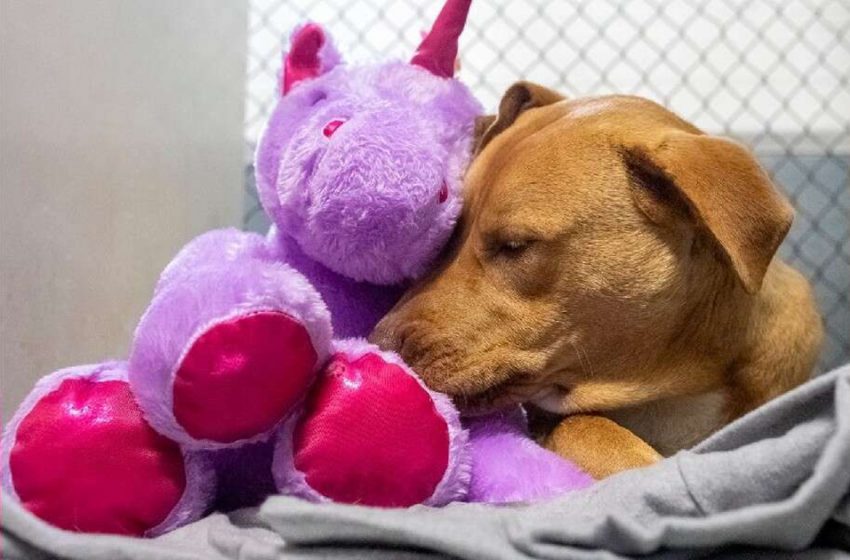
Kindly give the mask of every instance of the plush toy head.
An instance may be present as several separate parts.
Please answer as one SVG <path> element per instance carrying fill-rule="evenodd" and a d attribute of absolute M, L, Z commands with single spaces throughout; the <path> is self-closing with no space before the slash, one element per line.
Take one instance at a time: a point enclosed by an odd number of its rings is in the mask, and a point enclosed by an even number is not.
<path fill-rule="evenodd" d="M 389 285 L 421 274 L 447 240 L 460 209 L 460 180 L 469 155 L 469 143 L 474 117 L 481 113 L 479 105 L 467 88 L 452 77 L 458 38 L 466 18 L 470 0 L 449 0 L 410 63 L 400 62 L 346 67 L 323 28 L 311 23 L 296 29 L 285 57 L 281 83 L 282 95 L 261 139 L 256 162 L 258 191 L 264 208 L 280 230 L 294 238 L 307 255 L 336 272 L 356 280 Z"/>

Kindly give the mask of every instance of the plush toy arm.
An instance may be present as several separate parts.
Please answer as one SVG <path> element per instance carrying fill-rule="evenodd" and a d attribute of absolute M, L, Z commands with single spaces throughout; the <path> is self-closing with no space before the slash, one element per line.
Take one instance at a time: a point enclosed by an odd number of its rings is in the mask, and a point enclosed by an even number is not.
<path fill-rule="evenodd" d="M 262 236 L 233 229 L 208 232 L 189 243 L 165 269 L 150 305 L 136 329 L 129 362 L 129 380 L 136 398 L 154 428 L 191 449 L 219 449 L 264 440 L 303 396 L 329 352 L 331 330 L 329 314 L 319 294 L 299 272 L 270 256 Z"/>
<path fill-rule="evenodd" d="M 464 423 L 470 431 L 469 443 L 472 455 L 472 472 L 468 500 L 472 502 L 501 503 L 536 501 L 554 497 L 561 494 L 586 487 L 593 483 L 593 479 L 573 463 L 537 445 L 528 435 L 523 410 L 517 409 L 470 419 Z"/>
<path fill-rule="evenodd" d="M 329 501 L 386 507 L 403 507 L 421 504 L 437 506 L 462 499 L 467 491 L 469 468 L 466 430 L 462 429 L 456 409 L 445 395 L 430 391 L 396 354 L 382 351 L 361 339 L 335 341 L 333 354 L 304 403 L 303 414 L 291 417 L 278 434 L 273 469 L 278 488 L 283 493 L 321 502 Z"/>

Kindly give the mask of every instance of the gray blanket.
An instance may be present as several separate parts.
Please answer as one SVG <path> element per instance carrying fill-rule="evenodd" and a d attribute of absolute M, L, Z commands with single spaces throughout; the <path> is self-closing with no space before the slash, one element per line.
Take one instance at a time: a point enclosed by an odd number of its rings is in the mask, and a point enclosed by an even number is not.
<path fill-rule="evenodd" d="M 461 503 L 441 509 L 418 507 L 405 510 L 384 510 L 353 506 L 310 504 L 286 497 L 272 497 L 258 510 L 242 510 L 229 515 L 217 514 L 160 538 L 148 541 L 106 536 L 65 533 L 41 523 L 3 496 L 2 511 L 2 554 L 7 558 L 64 558 L 84 560 L 237 559 L 265 560 L 275 558 L 423 558 L 446 557 L 492 559 L 546 558 L 551 559 L 618 558 L 637 555 L 666 559 L 704 557 L 745 558 L 844 558 L 850 544 L 850 365 L 820 377 L 732 424 L 691 451 L 681 453 L 651 468 L 624 473 L 549 503 L 501 508 Z"/>

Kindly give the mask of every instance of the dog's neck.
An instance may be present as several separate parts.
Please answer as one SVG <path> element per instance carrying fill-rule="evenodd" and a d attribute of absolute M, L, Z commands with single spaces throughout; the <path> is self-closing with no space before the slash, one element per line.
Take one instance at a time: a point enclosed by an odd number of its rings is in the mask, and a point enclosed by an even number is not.
<path fill-rule="evenodd" d="M 666 348 L 646 363 L 636 378 L 654 380 L 658 398 L 647 400 L 637 405 L 604 412 L 606 416 L 628 428 L 665 455 L 696 444 L 724 425 L 785 390 L 810 374 L 819 346 L 820 330 L 813 327 L 818 321 L 807 283 L 798 273 L 777 259 L 769 267 L 760 292 L 748 294 L 729 268 L 697 262 L 692 268 L 695 281 L 688 283 L 693 291 L 686 300 L 693 303 L 682 314 L 683 320 Z M 753 371 L 759 371 L 758 383 L 749 383 L 754 377 Z M 792 322 L 790 315 L 804 315 Z M 656 383 L 665 379 L 676 381 Z M 778 345 L 777 340 L 789 341 Z"/>
<path fill-rule="evenodd" d="M 652 346 L 658 350 L 635 367 L 644 370 L 629 378 L 645 381 L 647 397 L 642 404 L 603 412 L 610 418 L 633 431 L 663 454 L 668 455 L 697 443 L 727 423 L 734 415 L 730 409 L 730 394 L 734 389 L 734 371 L 741 359 L 753 350 L 755 329 L 751 326 L 759 320 L 759 300 L 764 294 L 748 294 L 730 268 L 709 261 L 711 256 L 693 263 L 688 269 L 691 277 L 684 285 L 689 292 L 681 299 L 689 304 L 676 315 L 682 319 L 670 330 L 668 344 Z"/>
<path fill-rule="evenodd" d="M 705 364 L 717 370 L 717 383 L 724 383 L 722 373 L 737 360 L 744 347 L 750 344 L 749 328 L 760 294 L 748 294 L 731 267 L 719 265 L 716 261 L 724 259 L 722 255 L 709 251 L 702 251 L 703 258 L 695 259 L 688 268 L 689 278 L 685 286 L 689 292 L 684 299 L 689 305 L 678 314 L 680 321 L 673 332 L 668 349 L 663 349 L 657 367 L 692 367 L 696 364 Z"/>

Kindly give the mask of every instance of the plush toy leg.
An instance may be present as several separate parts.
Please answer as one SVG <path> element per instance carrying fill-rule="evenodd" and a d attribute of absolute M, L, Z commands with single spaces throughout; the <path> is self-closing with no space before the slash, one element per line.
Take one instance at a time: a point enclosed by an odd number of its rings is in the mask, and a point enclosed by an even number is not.
<path fill-rule="evenodd" d="M 302 398 L 328 354 L 331 332 L 329 313 L 316 290 L 295 270 L 268 257 L 261 236 L 234 230 L 224 230 L 207 233 L 190 243 L 164 271 L 153 300 L 137 327 L 130 358 L 130 383 L 139 402 L 154 428 L 190 448 L 211 449 L 233 447 L 265 439 Z"/>
<path fill-rule="evenodd" d="M 302 414 L 287 421 L 278 436 L 273 469 L 278 488 L 282 493 L 300 496 L 315 501 L 330 501 L 388 507 L 402 507 L 416 504 L 441 505 L 463 497 L 468 483 L 468 459 L 466 455 L 466 433 L 460 426 L 457 412 L 447 397 L 428 390 L 414 373 L 394 354 L 380 351 L 363 340 L 336 342 L 334 354 L 309 394 Z"/>
<path fill-rule="evenodd" d="M 241 508 L 259 506 L 267 497 L 278 493 L 272 475 L 272 462 L 274 443 L 273 438 L 262 442 L 244 445 L 238 448 L 225 449 L 211 452 L 216 471 L 218 483 L 218 492 L 215 503 L 218 511 L 230 511 Z"/>
<path fill-rule="evenodd" d="M 146 422 L 129 389 L 125 362 L 113 362 L 62 370 L 42 379 L 5 428 L 2 447 L 2 486 L 35 515 L 62 529 L 139 536 L 154 536 L 196 519 L 205 513 L 214 495 L 214 473 L 207 456 L 183 452 L 177 444 L 154 431 Z"/>
<path fill-rule="evenodd" d="M 592 485 L 593 479 L 573 463 L 537 445 L 528 434 L 524 413 L 520 407 L 513 410 L 465 420 L 464 424 L 469 428 L 470 434 L 469 442 L 472 455 L 472 473 L 467 501 L 493 503 L 526 502 L 546 499 Z"/>

